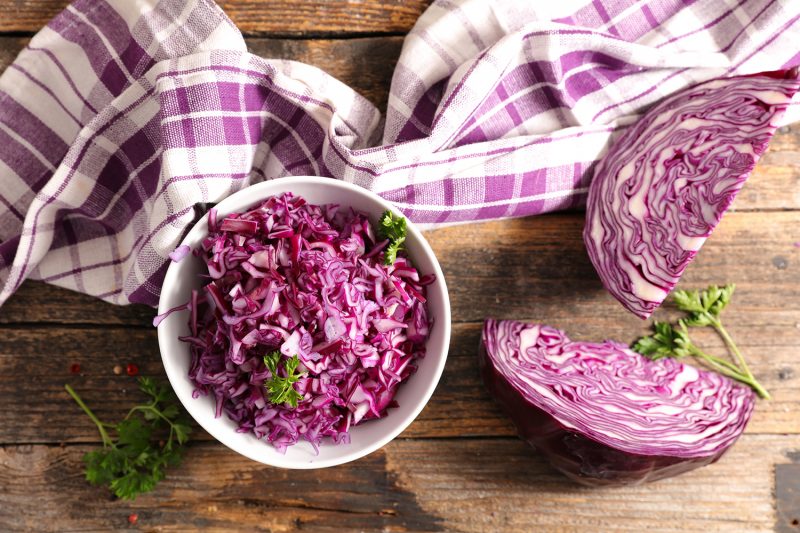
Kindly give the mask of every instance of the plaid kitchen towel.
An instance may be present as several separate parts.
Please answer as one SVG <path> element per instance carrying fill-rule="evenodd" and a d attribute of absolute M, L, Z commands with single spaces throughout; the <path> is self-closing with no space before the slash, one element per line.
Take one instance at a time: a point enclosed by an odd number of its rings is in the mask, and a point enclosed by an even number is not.
<path fill-rule="evenodd" d="M 638 113 L 667 94 L 712 77 L 775 70 L 800 64 L 800 3 L 771 0 L 662 0 L 561 2 L 438 0 L 425 12 L 407 38 L 394 75 L 385 120 L 369 102 L 319 69 L 295 62 L 265 59 L 249 54 L 240 32 L 211 0 L 77 0 L 36 35 L 0 80 L 0 304 L 29 277 L 97 296 L 110 302 L 156 304 L 169 255 L 197 215 L 195 205 L 219 200 L 251 183 L 284 175 L 315 174 L 349 181 L 381 194 L 417 222 L 430 225 L 529 215 L 583 205 L 594 162 L 606 149 L 613 134 L 635 119 Z M 785 120 L 798 116 L 796 101 Z"/>

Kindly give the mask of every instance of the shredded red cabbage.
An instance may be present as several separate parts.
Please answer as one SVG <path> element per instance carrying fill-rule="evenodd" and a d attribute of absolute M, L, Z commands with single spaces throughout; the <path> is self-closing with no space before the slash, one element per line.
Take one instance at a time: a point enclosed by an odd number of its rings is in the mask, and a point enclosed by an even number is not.
<path fill-rule="evenodd" d="M 172 261 L 177 263 L 181 261 L 191 252 L 191 248 L 187 245 L 184 244 L 177 247 L 174 251 L 169 254 L 169 257 Z"/>
<path fill-rule="evenodd" d="M 283 451 L 303 438 L 316 448 L 324 436 L 336 442 L 349 442 L 348 429 L 360 422 L 385 416 L 400 383 L 416 371 L 415 360 L 423 356 L 431 325 L 425 302 L 426 286 L 434 280 L 432 276 L 421 277 L 408 258 L 400 257 L 390 266 L 382 264 L 385 241 L 377 242 L 366 214 L 332 205 L 311 205 L 298 196 L 288 193 L 270 198 L 247 213 L 230 215 L 218 221 L 214 209 L 208 214 L 209 234 L 194 253 L 206 260 L 209 282 L 202 289 L 193 291 L 189 304 L 191 334 L 180 339 L 190 344 L 192 360 L 189 375 L 196 387 L 194 397 L 212 393 L 216 401 L 216 417 L 225 414 L 239 425 L 239 432 L 251 432 Z M 293 387 L 303 396 L 297 406 L 271 404 L 264 383 L 272 377 L 263 356 L 279 348 L 284 358 L 298 356 L 300 372 L 306 374 Z"/>

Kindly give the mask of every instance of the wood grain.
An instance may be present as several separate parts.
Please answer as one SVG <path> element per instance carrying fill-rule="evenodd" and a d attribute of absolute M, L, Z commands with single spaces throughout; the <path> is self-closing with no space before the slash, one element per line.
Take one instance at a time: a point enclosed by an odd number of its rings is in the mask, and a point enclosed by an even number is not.
<path fill-rule="evenodd" d="M 275 34 L 279 35 L 326 36 L 344 36 L 358 34 L 407 33 L 431 1 L 429 0 L 221 0 L 217 2 L 244 34 L 255 35 Z M 6 32 L 36 32 L 69 4 L 69 0 L 0 0 L 0 28 Z"/>
<path fill-rule="evenodd" d="M 305 37 L 340 36 L 355 34 L 407 33 L 431 2 L 431 0 L 278 0 L 222 0 L 217 2 L 245 35 L 301 35 Z"/>
<path fill-rule="evenodd" d="M 113 371 L 133 362 L 143 375 L 163 375 L 155 332 L 149 325 L 155 311 L 143 306 L 116 307 L 76 293 L 29 281 L 0 311 L 0 470 L 0 531 L 124 531 L 131 513 L 138 515 L 137 529 L 165 531 L 506 531 L 798 531 L 797 471 L 800 454 L 800 247 L 800 127 L 781 128 L 733 207 L 682 280 L 685 288 L 732 281 L 739 286 L 726 322 L 774 400 L 760 403 L 744 437 L 719 464 L 648 486 L 596 491 L 576 487 L 554 472 L 514 435 L 513 428 L 484 391 L 474 363 L 482 318 L 488 316 L 544 321 L 566 329 L 573 338 L 631 340 L 644 332 L 647 324 L 629 315 L 601 288 L 581 243 L 582 213 L 571 213 L 442 229 L 427 234 L 442 264 L 451 293 L 454 323 L 450 354 L 443 378 L 430 404 L 401 437 L 379 451 L 352 464 L 320 471 L 300 472 L 273 469 L 244 459 L 197 430 L 184 466 L 173 470 L 155 492 L 130 502 L 112 500 L 105 489 L 91 487 L 83 480 L 81 455 L 98 444 L 96 429 L 64 392 L 63 383 L 71 383 L 104 420 L 119 420 L 137 397 L 134 378 Z M 220 3 L 245 34 L 250 51 L 264 57 L 302 61 L 319 67 L 348 84 L 384 111 L 392 73 L 406 33 L 430 0 L 229 0 Z M 5 32 L 34 33 L 67 4 L 67 0 L 0 0 L 0 27 Z M 0 35 L 0 70 L 5 68 L 29 39 Z M 712 335 L 700 335 L 700 342 L 712 352 L 723 349 Z M 658 311 L 659 318 L 676 316 L 670 307 Z M 70 373 L 73 362 L 81 366 L 79 374 Z"/>
<path fill-rule="evenodd" d="M 758 163 L 753 173 L 740 193 L 732 207 L 735 210 L 775 210 L 796 209 L 800 208 L 800 124 L 796 123 L 779 129 L 771 141 L 769 149 Z"/>
<path fill-rule="evenodd" d="M 303 62 L 320 68 L 351 87 L 378 107 L 383 113 L 386 109 L 391 78 L 404 41 L 402 37 L 375 37 L 337 40 L 247 39 L 248 48 L 252 53 L 268 59 L 287 59 Z"/>
<path fill-rule="evenodd" d="M 529 218 L 460 226 L 429 232 L 426 236 L 443 266 L 452 302 L 454 319 L 458 321 L 481 321 L 485 316 L 541 318 L 563 326 L 578 336 L 586 336 L 598 323 L 608 335 L 619 336 L 642 322 L 625 311 L 603 288 L 586 254 L 582 239 L 583 213 L 563 213 Z M 736 311 L 729 318 L 755 327 L 777 325 L 788 330 L 795 325 L 800 297 L 800 249 L 794 245 L 800 214 L 791 211 L 771 213 L 767 219 L 762 213 L 729 213 L 688 268 L 682 281 L 685 286 L 706 286 L 712 283 L 737 282 Z"/>
<path fill-rule="evenodd" d="M 603 289 L 585 252 L 581 235 L 583 213 L 561 213 L 515 220 L 468 225 L 428 232 L 427 236 L 444 268 L 453 306 L 454 321 L 474 322 L 490 315 L 506 317 L 545 317 L 553 323 L 563 324 L 577 335 L 583 334 L 584 325 L 613 316 L 604 324 L 610 336 L 642 324 L 623 310 Z M 800 250 L 794 243 L 800 240 L 796 229 L 800 215 L 791 211 L 770 213 L 768 220 L 761 212 L 729 212 L 687 271 L 682 283 L 687 286 L 703 286 L 713 283 L 736 282 L 740 287 L 735 301 L 747 324 L 757 326 L 775 322 L 776 327 L 787 328 L 800 321 L 798 313 Z M 112 307 L 89 297 L 61 291 L 39 283 L 27 282 L 0 310 L 0 324 L 43 322 L 47 323 L 126 324 L 146 327 L 154 313 L 143 307 Z M 746 187 L 757 188 L 760 182 L 754 181 Z M 764 307 L 759 316 L 756 304 Z"/>
<path fill-rule="evenodd" d="M 25 443 L 96 442 L 99 437 L 92 422 L 82 415 L 63 389 L 64 383 L 70 383 L 103 421 L 115 421 L 123 417 L 132 404 L 142 399 L 132 377 L 114 374 L 113 368 L 118 365 L 124 369 L 128 363 L 136 364 L 144 375 L 163 376 L 154 332 L 122 330 L 25 329 L 3 332 L 7 343 L 15 347 L 13 353 L 0 353 L 0 403 L 5 407 L 0 419 L 0 444 Z M 455 326 L 452 346 L 442 381 L 430 402 L 418 418 L 402 435 L 407 438 L 438 438 L 514 436 L 514 429 L 484 390 L 477 371 L 476 354 L 480 331 L 479 324 L 460 324 Z M 750 342 L 746 336 L 739 345 L 749 356 L 752 369 L 774 397 L 770 402 L 760 402 L 748 429 L 749 433 L 800 434 L 800 414 L 796 408 L 800 401 L 800 365 L 791 348 L 799 343 L 796 339 L 781 339 L 778 346 Z M 82 367 L 79 375 L 72 374 L 69 367 L 76 363 Z M 198 430 L 195 439 L 208 440 L 209 436 Z M 26 386 L 20 386 L 20 376 L 26 376 Z M 604 338 L 602 333 L 594 338 Z"/>
<path fill-rule="evenodd" d="M 565 329 L 574 339 L 597 340 L 612 338 L 626 343 L 646 332 L 647 323 L 632 316 L 603 290 L 584 253 L 580 233 L 582 214 L 572 213 L 441 229 L 427 234 L 443 266 L 450 291 L 455 324 L 449 358 L 442 382 L 430 404 L 404 435 L 408 437 L 513 436 L 510 425 L 482 390 L 475 364 L 481 321 L 487 316 L 545 322 Z M 0 327 L 0 406 L 0 443 L 25 442 L 95 441 L 97 437 L 92 423 L 77 414 L 62 387 L 69 381 L 106 420 L 121 418 L 132 400 L 131 378 L 113 375 L 113 366 L 135 362 L 146 375 L 162 375 L 156 336 L 154 329 L 86 325 L 80 329 L 57 325 L 22 324 Z M 748 430 L 754 433 L 800 433 L 800 363 L 795 352 L 800 340 L 800 250 L 792 245 L 793 234 L 800 223 L 800 212 L 771 212 L 768 224 L 760 213 L 730 213 L 684 277 L 682 286 L 693 287 L 733 281 L 739 285 L 731 308 L 724 321 L 747 355 L 753 370 L 775 398 L 760 404 Z M 13 317 L 16 309 L 38 321 L 30 296 L 39 293 L 59 304 L 66 301 L 64 315 L 80 323 L 82 304 L 88 317 L 131 308 L 116 308 L 70 293 L 54 297 L 55 290 L 40 286 L 11 299 L 0 315 Z M 698 334 L 699 343 L 712 351 L 724 353 L 721 342 L 715 336 Z M 75 377 L 68 372 L 72 363 L 80 363 L 83 374 Z M 109 313 L 103 320 L 127 320 L 136 317 Z M 152 312 L 139 307 L 141 325 L 145 325 Z M 673 309 L 659 310 L 657 317 L 672 317 Z M 52 313 L 60 306 L 51 304 Z"/>
<path fill-rule="evenodd" d="M 732 531 L 771 532 L 777 520 L 772 498 L 774 465 L 790 462 L 787 456 L 799 446 L 795 436 L 746 436 L 718 463 L 683 476 L 640 487 L 594 490 L 575 486 L 547 466 L 530 448 L 517 439 L 396 440 L 368 457 L 348 465 L 315 471 L 285 471 L 254 463 L 215 443 L 192 443 L 183 465 L 172 471 L 153 493 L 144 495 L 133 502 L 111 500 L 104 488 L 91 487 L 83 480 L 81 457 L 90 447 L 7 446 L 0 449 L 0 531 L 118 530 L 128 526 L 127 516 L 137 513 L 139 528 L 175 531 L 200 528 L 207 531 L 348 531 L 352 530 L 502 532 L 555 531 Z"/>
<path fill-rule="evenodd" d="M 156 492 L 141 496 L 133 502 L 114 500 L 105 487 L 91 487 L 83 478 L 82 455 L 91 448 L 83 446 L 56 447 L 34 446 L 17 446 L 0 448 L 0 531 L 115 531 L 129 527 L 128 516 L 136 513 L 138 529 L 165 531 L 355 531 L 362 530 L 407 531 L 440 531 L 439 520 L 421 509 L 412 494 L 398 485 L 396 475 L 386 469 L 386 455 L 379 453 L 363 459 L 355 466 L 317 471 L 293 471 L 271 468 L 248 460 L 216 443 L 194 443 L 189 449 L 183 464 L 158 486 Z"/>
<path fill-rule="evenodd" d="M 414 492 L 423 509 L 443 519 L 447 530 L 470 532 L 495 531 L 660 531 L 771 531 L 775 523 L 775 509 L 771 499 L 774 483 L 772 473 L 775 463 L 788 462 L 787 455 L 799 445 L 794 437 L 778 436 L 744 436 L 718 464 L 682 476 L 643 486 L 602 490 L 579 488 L 564 481 L 519 441 L 483 440 L 435 443 L 435 448 L 426 441 L 403 441 L 387 448 L 387 464 L 390 470 L 398 473 L 400 485 Z"/>
<path fill-rule="evenodd" d="M 109 304 L 87 295 L 59 288 L 36 281 L 26 281 L 14 295 L 0 309 L 0 326 L 13 323 L 17 327 L 34 324 L 50 324 L 57 325 L 68 324 L 107 325 L 125 325 L 133 327 L 147 327 L 152 325 L 152 318 L 156 314 L 154 309 L 141 305 L 118 306 Z"/>
<path fill-rule="evenodd" d="M 780 464 L 775 466 L 775 489 L 777 518 L 776 533 L 797 533 L 800 529 L 800 452 L 792 452 L 787 456 L 794 461 L 789 464 Z"/>
<path fill-rule="evenodd" d="M 344 40 L 326 39 L 308 40 L 302 39 L 247 38 L 246 42 L 250 52 L 268 59 L 285 59 L 303 62 L 319 67 L 334 77 L 344 82 L 369 100 L 381 110 L 385 110 L 391 78 L 403 43 L 403 37 L 377 37 L 353 38 Z M 0 36 L 0 73 L 9 65 L 28 42 L 28 38 Z"/>

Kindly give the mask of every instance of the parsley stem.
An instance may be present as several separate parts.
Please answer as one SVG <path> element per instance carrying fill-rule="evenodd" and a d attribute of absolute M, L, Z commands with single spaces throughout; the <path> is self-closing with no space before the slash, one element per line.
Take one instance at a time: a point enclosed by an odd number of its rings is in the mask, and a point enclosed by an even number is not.
<path fill-rule="evenodd" d="M 770 395 L 757 380 L 748 366 L 743 355 L 723 326 L 719 315 L 728 304 L 735 288 L 732 283 L 721 288 L 713 284 L 703 291 L 695 291 L 678 290 L 673 293 L 673 298 L 679 310 L 684 311 L 689 316 L 679 319 L 676 325 L 658 321 L 654 323 L 654 333 L 639 340 L 633 345 L 633 349 L 652 359 L 658 359 L 662 357 L 681 357 L 690 355 L 702 361 L 719 373 L 749 386 L 763 399 L 770 399 Z M 715 330 L 722 339 L 729 353 L 729 357 L 721 358 L 707 354 L 694 344 L 689 336 L 689 327 L 709 327 Z M 735 361 L 729 361 L 731 353 Z"/>
<path fill-rule="evenodd" d="M 65 384 L 65 388 L 70 395 L 96 425 L 102 439 L 104 447 L 113 446 L 113 441 L 108 434 L 105 428 L 106 424 L 100 421 L 82 400 L 69 384 Z"/>
<path fill-rule="evenodd" d="M 719 373 L 749 386 L 763 399 L 770 399 L 771 397 L 764 387 L 748 372 L 743 372 L 743 370 L 722 359 L 707 354 L 692 344 L 689 348 L 692 354 L 706 362 Z"/>
<path fill-rule="evenodd" d="M 734 379 L 741 381 L 742 378 L 747 378 L 736 367 L 729 363 L 714 356 L 712 356 L 704 352 L 694 345 L 690 345 L 689 349 L 693 355 L 704 361 L 716 370 L 716 371 Z"/>
<path fill-rule="evenodd" d="M 762 399 L 770 399 L 771 397 L 767 390 L 756 380 L 752 372 L 749 368 L 743 355 L 718 318 L 712 317 L 710 322 L 713 328 L 720 336 L 736 358 L 739 364 L 740 371 L 746 376 L 747 380 L 739 380 L 750 385 L 758 394 Z"/>
<path fill-rule="evenodd" d="M 126 416 L 126 419 L 130 417 L 134 412 L 139 411 L 143 412 L 146 411 L 152 412 L 152 413 L 166 422 L 172 427 L 174 425 L 172 421 L 161 413 L 154 405 L 151 404 L 147 405 L 139 405 L 132 408 Z"/>
<path fill-rule="evenodd" d="M 749 381 L 741 381 L 751 386 L 757 393 L 762 399 L 769 400 L 771 399 L 771 396 L 767 390 L 759 383 L 753 378 Z"/>
<path fill-rule="evenodd" d="M 705 353 L 692 343 L 690 350 L 693 354 L 711 363 L 715 366 L 723 367 L 737 374 L 741 374 L 740 369 L 734 364 L 724 359 Z"/>
<path fill-rule="evenodd" d="M 731 337 L 722 325 L 721 321 L 712 317 L 711 324 L 715 331 L 720 335 L 727 346 L 728 346 L 735 356 L 742 370 L 751 377 L 753 376 L 742 354 Z"/>
<path fill-rule="evenodd" d="M 126 416 L 126 419 L 130 417 L 134 412 L 139 411 L 141 412 L 148 411 L 152 413 L 163 420 L 168 424 L 170 429 L 168 438 L 164 447 L 169 450 L 172 445 L 174 433 L 174 428 L 175 424 L 158 409 L 155 403 L 144 405 L 139 405 L 132 408 Z"/>

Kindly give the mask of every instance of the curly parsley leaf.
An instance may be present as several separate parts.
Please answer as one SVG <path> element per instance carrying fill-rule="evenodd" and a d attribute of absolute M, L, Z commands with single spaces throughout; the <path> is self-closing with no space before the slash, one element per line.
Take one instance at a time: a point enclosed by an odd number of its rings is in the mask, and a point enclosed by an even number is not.
<path fill-rule="evenodd" d="M 700 327 L 711 325 L 714 318 L 718 319 L 720 314 L 729 303 L 735 289 L 735 285 L 729 284 L 722 287 L 711 285 L 707 289 L 700 291 L 695 290 L 691 291 L 679 290 L 674 291 L 673 298 L 678 308 L 688 314 L 687 325 Z"/>
<path fill-rule="evenodd" d="M 379 238 L 389 241 L 384 251 L 384 264 L 389 265 L 393 264 L 396 260 L 397 254 L 402 248 L 407 235 L 407 223 L 405 218 L 401 216 L 395 216 L 390 210 L 386 210 L 381 216 L 379 220 L 377 231 Z"/>
<path fill-rule="evenodd" d="M 269 393 L 269 401 L 274 404 L 278 405 L 283 404 L 289 404 L 292 408 L 296 408 L 299 401 L 303 399 L 303 395 L 294 388 L 294 383 L 306 375 L 303 373 L 296 373 L 299 363 L 299 359 L 296 355 L 286 360 L 283 366 L 285 376 L 281 376 L 279 367 L 281 359 L 281 354 L 278 350 L 264 356 L 264 362 L 271 373 L 270 379 L 264 383 Z"/>
<path fill-rule="evenodd" d="M 633 350 L 653 360 L 669 357 L 679 357 L 692 356 L 703 361 L 717 372 L 748 385 L 752 388 L 763 398 L 767 399 L 771 396 L 755 378 L 738 348 L 722 324 L 720 314 L 729 304 L 735 288 L 732 283 L 721 287 L 713 285 L 704 290 L 676 290 L 672 295 L 678 309 L 685 312 L 686 316 L 678 321 L 676 326 L 663 322 L 654 322 L 654 334 L 638 340 L 631 346 Z M 721 358 L 707 354 L 691 341 L 689 334 L 689 327 L 711 327 L 718 333 L 735 357 L 738 365 Z"/>
<path fill-rule="evenodd" d="M 684 357 L 690 355 L 691 353 L 688 347 L 690 344 L 685 328 L 676 329 L 667 322 L 660 322 L 656 321 L 653 327 L 655 332 L 651 335 L 637 340 L 632 347 L 632 349 L 653 360 L 656 360 L 668 357 Z"/>
<path fill-rule="evenodd" d="M 277 374 L 278 365 L 281 359 L 282 355 L 278 349 L 264 356 L 263 359 L 265 365 L 273 376 Z"/>
<path fill-rule="evenodd" d="M 69 385 L 65 385 L 66 390 L 96 425 L 103 442 L 103 448 L 86 453 L 83 458 L 86 468 L 86 479 L 90 484 L 107 486 L 120 499 L 135 499 L 139 494 L 151 491 L 165 476 L 165 469 L 180 463 L 183 452 L 182 445 L 187 442 L 191 431 L 188 420 L 181 410 L 173 391 L 167 385 L 160 385 L 150 378 L 143 377 L 138 380 L 141 391 L 149 398 L 149 402 L 134 406 L 123 420 L 116 424 L 102 423 Z"/>

